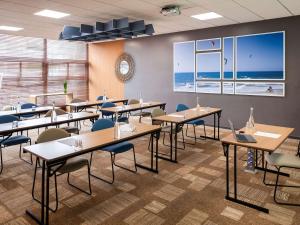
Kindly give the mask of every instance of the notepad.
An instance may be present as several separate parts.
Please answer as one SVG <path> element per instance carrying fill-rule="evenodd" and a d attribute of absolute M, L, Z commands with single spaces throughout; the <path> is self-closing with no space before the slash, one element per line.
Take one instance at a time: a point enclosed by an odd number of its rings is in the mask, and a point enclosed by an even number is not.
<path fill-rule="evenodd" d="M 59 142 L 66 145 L 70 146 L 74 146 L 75 144 L 75 138 L 68 138 L 66 139 L 61 140 L 57 141 Z"/>
<path fill-rule="evenodd" d="M 276 139 L 280 137 L 282 135 L 279 134 L 267 132 L 258 131 L 254 133 L 254 135 L 259 136 L 267 137 Z"/>

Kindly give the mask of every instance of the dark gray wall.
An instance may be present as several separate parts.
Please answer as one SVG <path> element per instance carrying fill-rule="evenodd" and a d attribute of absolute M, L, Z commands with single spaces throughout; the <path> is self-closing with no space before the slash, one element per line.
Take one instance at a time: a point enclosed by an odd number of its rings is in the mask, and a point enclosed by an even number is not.
<path fill-rule="evenodd" d="M 184 103 L 190 106 L 195 106 L 196 102 L 196 93 L 179 93 L 173 92 L 173 42 L 185 41 L 209 38 L 232 36 L 255 33 L 259 33 L 286 30 L 286 92 L 285 97 L 269 97 L 251 96 L 199 94 L 201 105 L 220 107 L 223 109 L 221 126 L 228 127 L 226 118 L 230 118 L 234 121 L 236 128 L 244 126 L 249 116 L 249 107 L 254 106 L 254 117 L 256 122 L 293 127 L 296 129 L 292 136 L 300 137 L 300 28 L 300 16 L 293 17 L 226 26 L 161 35 L 130 40 L 126 41 L 125 46 L 125 51 L 133 56 L 136 64 L 136 72 L 133 78 L 125 84 L 125 96 L 129 98 L 137 98 L 138 92 L 141 91 L 145 100 L 158 100 L 167 102 L 167 112 L 174 112 L 177 103 Z"/>

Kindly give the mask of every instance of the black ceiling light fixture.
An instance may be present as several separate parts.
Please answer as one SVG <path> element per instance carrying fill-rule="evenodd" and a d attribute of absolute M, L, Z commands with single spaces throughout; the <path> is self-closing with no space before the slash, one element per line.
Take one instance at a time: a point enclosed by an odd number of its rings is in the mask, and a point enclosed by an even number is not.
<path fill-rule="evenodd" d="M 88 42 L 108 40 L 113 40 L 119 38 L 131 38 L 136 37 L 142 35 L 153 35 L 155 31 L 153 25 L 148 23 L 146 26 L 144 20 L 142 20 L 131 22 L 128 21 L 128 18 L 123 18 L 119 19 L 114 19 L 109 21 L 105 23 L 101 22 L 96 22 L 95 26 L 85 24 L 81 24 L 80 27 L 69 26 L 65 26 L 62 32 L 60 33 L 59 38 L 61 40 L 84 41 Z"/>
<path fill-rule="evenodd" d="M 181 14 L 180 7 L 177 5 L 166 5 L 168 6 L 164 6 L 161 10 L 160 13 L 164 16 L 177 16 Z"/>

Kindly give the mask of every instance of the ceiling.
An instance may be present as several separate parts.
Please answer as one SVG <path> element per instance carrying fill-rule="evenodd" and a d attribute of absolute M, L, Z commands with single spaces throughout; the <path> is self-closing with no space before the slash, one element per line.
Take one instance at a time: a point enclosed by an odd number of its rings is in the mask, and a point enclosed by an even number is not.
<path fill-rule="evenodd" d="M 5 33 L 17 35 L 58 39 L 59 34 L 62 30 L 64 25 L 78 26 L 82 23 L 94 25 L 96 21 L 105 22 L 111 19 L 116 19 L 126 17 L 131 21 L 143 19 L 147 24 L 152 23 L 157 34 L 169 33 L 174 32 L 240 23 L 297 15 L 300 15 L 300 0 L 172 0 L 72 0 L 0 0 L 0 25 L 22 27 L 25 29 L 17 32 L 8 32 L 0 31 L 0 33 Z M 71 14 L 70 16 L 61 19 L 57 19 L 35 16 L 34 13 L 43 9 L 47 9 L 59 11 Z M 181 6 L 181 16 L 165 17 L 159 13 L 162 6 L 173 4 Z M 202 21 L 189 17 L 192 15 L 209 12 L 211 11 L 215 12 L 223 16 L 223 18 Z"/>

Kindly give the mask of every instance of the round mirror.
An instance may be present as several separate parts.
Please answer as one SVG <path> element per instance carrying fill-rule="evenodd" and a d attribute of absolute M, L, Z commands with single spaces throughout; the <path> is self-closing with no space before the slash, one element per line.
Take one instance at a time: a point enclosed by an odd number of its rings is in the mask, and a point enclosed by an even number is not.
<path fill-rule="evenodd" d="M 120 55 L 118 59 L 117 60 L 115 68 L 116 70 L 116 74 L 119 79 L 124 82 L 128 80 L 133 76 L 134 72 L 134 62 L 132 57 L 128 54 L 124 53 L 125 54 Z"/>
<path fill-rule="evenodd" d="M 128 73 L 129 69 L 129 65 L 127 61 L 123 60 L 122 62 L 121 60 L 120 67 L 120 73 L 124 75 L 126 75 Z"/>

